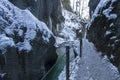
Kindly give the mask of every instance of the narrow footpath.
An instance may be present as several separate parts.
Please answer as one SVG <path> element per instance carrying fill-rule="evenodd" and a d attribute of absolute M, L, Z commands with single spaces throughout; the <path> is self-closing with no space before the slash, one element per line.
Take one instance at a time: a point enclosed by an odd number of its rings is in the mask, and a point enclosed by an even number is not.
<path fill-rule="evenodd" d="M 75 73 L 77 74 L 76 79 L 79 80 L 120 80 L 120 78 L 119 74 L 117 70 L 118 69 L 114 67 L 105 56 L 102 60 L 102 58 L 100 56 L 101 53 L 96 51 L 96 49 L 93 44 L 88 42 L 88 40 L 84 39 L 83 40 L 83 55 L 79 63 L 80 64 L 79 67 L 78 71 Z"/>
<path fill-rule="evenodd" d="M 72 63 L 71 61 L 70 72 L 70 80 L 120 80 L 120 75 L 116 67 L 112 65 L 109 61 L 106 56 L 103 58 L 99 55 L 101 55 L 101 52 L 96 51 L 96 49 L 92 43 L 88 42 L 88 40 L 84 38 L 83 41 L 83 49 L 82 47 L 83 51 L 82 58 L 77 57 Z M 63 70 L 59 77 L 59 80 L 65 80 L 65 68 L 64 71 Z"/>

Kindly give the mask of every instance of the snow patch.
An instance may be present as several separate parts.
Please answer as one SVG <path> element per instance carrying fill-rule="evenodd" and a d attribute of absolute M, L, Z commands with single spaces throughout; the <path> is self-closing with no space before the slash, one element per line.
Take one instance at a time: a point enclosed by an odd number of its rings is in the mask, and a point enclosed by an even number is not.
<path fill-rule="evenodd" d="M 109 39 L 116 39 L 117 37 L 118 36 L 113 36 Z"/>
<path fill-rule="evenodd" d="M 17 47 L 19 51 L 26 51 L 28 53 L 30 50 L 31 52 L 32 47 L 28 41 L 23 41 L 25 42 L 20 42 L 16 44 L 16 48 Z"/>
<path fill-rule="evenodd" d="M 111 34 L 111 31 L 106 31 L 105 35 L 107 35 Z"/>
<path fill-rule="evenodd" d="M 112 19 L 116 19 L 117 18 L 117 14 L 110 14 L 110 13 L 113 9 L 113 7 L 109 7 L 109 8 L 103 11 L 103 13 L 108 19 L 108 20 Z"/>
<path fill-rule="evenodd" d="M 15 44 L 12 38 L 5 37 L 7 36 L 3 34 L 1 35 L 0 36 L 0 49 L 2 52 L 2 54 L 5 54 L 7 50 L 5 50 L 9 47 L 14 47 L 15 45 Z"/>

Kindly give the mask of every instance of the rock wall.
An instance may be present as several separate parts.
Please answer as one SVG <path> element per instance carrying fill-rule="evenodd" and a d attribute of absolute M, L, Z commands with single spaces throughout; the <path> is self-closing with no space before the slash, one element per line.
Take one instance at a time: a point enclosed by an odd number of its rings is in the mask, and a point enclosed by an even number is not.
<path fill-rule="evenodd" d="M 51 27 L 51 23 L 53 28 L 54 29 L 56 29 L 56 25 L 59 24 L 64 21 L 64 17 L 62 15 L 62 11 L 61 4 L 60 0 L 8 0 L 10 1 L 17 6 L 22 9 L 26 9 L 26 8 L 30 10 L 34 16 L 35 16 L 40 20 L 46 23 L 50 29 L 52 29 Z M 51 31 L 55 32 L 55 30 L 53 30 Z M 50 21 L 51 19 L 52 23 Z"/>
<path fill-rule="evenodd" d="M 22 10 L 16 7 L 7 0 L 0 0 L 0 80 L 40 80 L 43 76 L 53 65 L 56 61 L 57 59 L 56 48 L 54 47 L 55 39 L 53 33 L 49 30 L 45 24 L 34 17 L 29 10 Z M 20 1 L 22 0 L 18 0 Z"/>
<path fill-rule="evenodd" d="M 89 41 L 93 42 L 95 46 L 96 46 L 98 50 L 102 51 L 105 53 L 102 55 L 107 55 L 111 62 L 118 67 L 119 70 L 120 68 L 120 52 L 119 54 L 120 50 L 120 1 L 118 0 L 101 0 L 96 9 L 90 22 L 88 26 L 88 30 L 87 37 L 89 40 Z"/>
<path fill-rule="evenodd" d="M 69 11 L 72 11 L 72 9 L 70 5 L 70 0 L 61 0 L 64 8 Z"/>
<path fill-rule="evenodd" d="M 97 6 L 100 1 L 101 0 L 89 0 L 88 7 L 89 5 L 89 14 L 91 18 L 92 16 L 92 15 L 94 12 Z"/>

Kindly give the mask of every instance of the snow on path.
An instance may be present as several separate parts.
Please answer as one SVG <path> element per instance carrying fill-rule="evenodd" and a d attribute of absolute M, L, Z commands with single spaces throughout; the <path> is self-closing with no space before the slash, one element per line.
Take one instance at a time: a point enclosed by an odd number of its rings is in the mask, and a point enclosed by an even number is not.
<path fill-rule="evenodd" d="M 70 80 L 120 80 L 120 75 L 116 67 L 111 64 L 107 58 L 108 57 L 101 58 L 100 55 L 101 53 L 96 51 L 96 49 L 92 43 L 88 42 L 88 40 L 84 38 L 83 41 L 83 54 L 82 58 L 77 57 L 75 60 L 74 59 L 72 63 L 71 61 L 70 68 Z M 65 68 L 64 71 L 63 70 L 59 77 L 59 80 L 66 80 L 65 77 Z"/>
<path fill-rule="evenodd" d="M 118 72 L 116 67 L 115 67 L 109 62 L 107 58 L 103 58 L 103 60 L 100 56 L 100 52 L 97 52 L 93 44 L 88 42 L 86 39 L 83 39 L 83 57 L 82 57 L 80 62 L 78 63 L 80 64 L 79 67 L 79 68 L 76 73 L 77 74 L 76 76 L 76 80 L 120 80 L 120 76 Z"/>

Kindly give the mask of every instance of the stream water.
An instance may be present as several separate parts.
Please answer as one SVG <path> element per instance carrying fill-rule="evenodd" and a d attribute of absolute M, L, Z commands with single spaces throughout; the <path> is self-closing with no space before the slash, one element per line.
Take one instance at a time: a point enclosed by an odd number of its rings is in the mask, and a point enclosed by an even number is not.
<path fill-rule="evenodd" d="M 64 68 L 66 64 L 66 48 L 62 46 L 63 47 L 59 47 L 56 51 L 58 55 L 59 56 L 55 66 L 52 70 L 47 76 L 47 80 L 58 80 L 58 77 L 61 72 Z M 73 48 L 70 48 L 70 60 L 73 60 L 74 56 L 73 52 Z"/>

